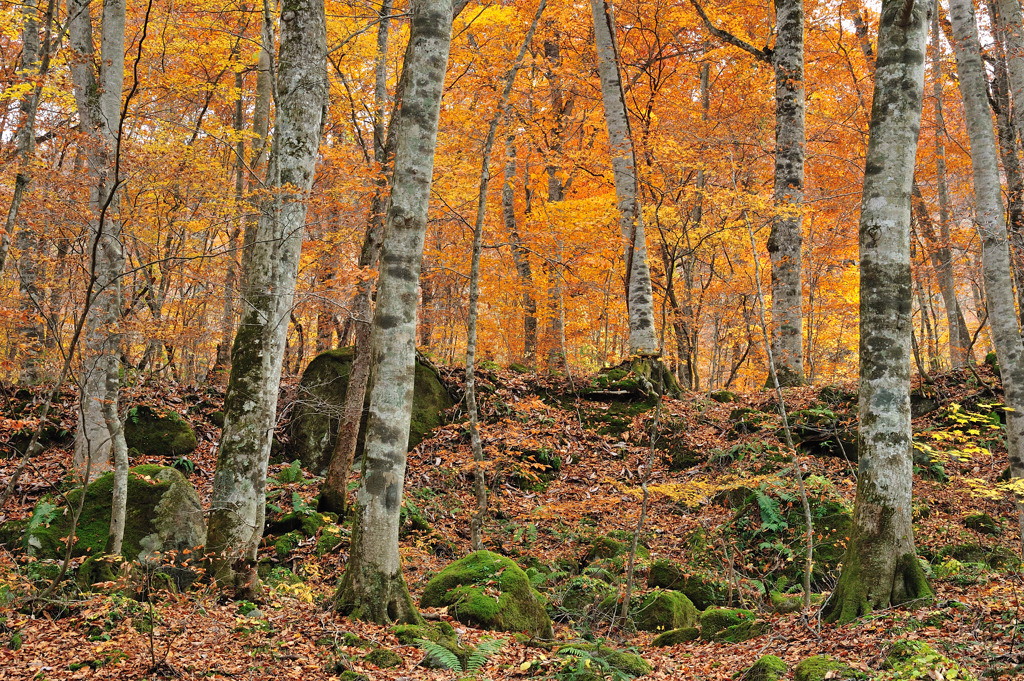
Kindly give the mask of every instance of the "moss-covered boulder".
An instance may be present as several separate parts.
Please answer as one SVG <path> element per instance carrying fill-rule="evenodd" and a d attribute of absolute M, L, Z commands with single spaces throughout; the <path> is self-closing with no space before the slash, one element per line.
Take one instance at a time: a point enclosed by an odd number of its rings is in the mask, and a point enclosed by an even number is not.
<path fill-rule="evenodd" d="M 656 636 L 652 641 L 652 645 L 656 647 L 666 647 L 694 641 L 700 638 L 700 631 L 695 627 L 691 626 L 667 631 Z"/>
<path fill-rule="evenodd" d="M 972 529 L 982 534 L 994 536 L 1002 534 L 1002 526 L 1000 522 L 987 513 L 981 512 L 967 515 L 963 521 L 965 527 Z"/>
<path fill-rule="evenodd" d="M 707 610 L 700 615 L 701 639 L 708 641 L 717 641 L 733 643 L 738 643 L 761 635 L 766 629 L 766 623 L 757 620 L 756 613 L 743 609 L 713 608 Z"/>
<path fill-rule="evenodd" d="M 560 598 L 553 599 L 564 613 L 574 618 L 585 615 L 603 605 L 609 597 L 617 596 L 617 590 L 606 581 L 595 575 L 586 574 L 576 576 L 568 580 L 560 594 Z"/>
<path fill-rule="evenodd" d="M 800 662 L 794 670 L 794 681 L 824 681 L 828 679 L 839 679 L 845 681 L 851 679 L 864 679 L 865 675 L 855 670 L 846 664 L 828 656 L 820 655 L 807 658 Z"/>
<path fill-rule="evenodd" d="M 737 401 L 736 395 L 730 391 L 726 390 L 721 390 L 710 393 L 710 398 L 715 401 L 721 403 L 731 403 Z"/>
<path fill-rule="evenodd" d="M 177 457 L 187 455 L 197 448 L 197 438 L 191 426 L 174 411 L 169 409 L 160 410 L 146 405 L 138 405 L 129 409 L 124 427 L 125 440 L 129 449 L 134 449 L 143 455 Z"/>
<path fill-rule="evenodd" d="M 182 555 L 206 544 L 206 530 L 203 510 L 197 492 L 183 475 L 173 468 L 156 465 L 143 465 L 129 469 L 126 522 L 121 555 L 130 560 L 150 561 L 155 559 L 157 553 L 177 552 Z M 97 555 L 105 551 L 108 537 L 112 500 L 113 476 L 111 472 L 101 476 L 88 486 L 72 552 L 73 556 Z M 82 492 L 80 488 L 66 494 L 70 508 L 56 506 L 43 499 L 37 505 L 24 543 L 29 554 L 42 558 L 55 558 L 63 556 L 66 538 L 70 533 L 73 508 L 77 507 Z"/>
<path fill-rule="evenodd" d="M 385 648 L 378 648 L 363 656 L 363 660 L 380 668 L 388 668 L 400 666 L 403 662 L 402 656 L 392 650 Z"/>
<path fill-rule="evenodd" d="M 350 371 L 354 355 L 354 348 L 348 347 L 322 353 L 311 361 L 301 377 L 289 427 L 291 456 L 300 460 L 304 468 L 318 473 L 325 470 L 334 448 L 343 413 Z M 414 400 L 409 442 L 410 449 L 416 446 L 435 428 L 443 423 L 445 411 L 455 404 L 435 370 L 417 357 L 415 376 Z M 357 455 L 361 453 L 366 410 L 360 429 Z"/>
<path fill-rule="evenodd" d="M 428 582 L 421 597 L 421 607 L 448 607 L 448 612 L 460 622 L 487 629 L 500 631 L 523 632 L 539 638 L 553 638 L 553 629 L 541 595 L 532 587 L 526 573 L 511 560 L 489 551 L 477 551 L 448 566 Z"/>
<path fill-rule="evenodd" d="M 698 612 L 693 603 L 684 595 L 678 592 L 657 590 L 648 595 L 637 609 L 632 613 L 637 629 L 644 631 L 660 632 L 689 627 L 693 626 L 697 622 Z"/>
<path fill-rule="evenodd" d="M 756 662 L 744 673 L 743 678 L 749 681 L 777 681 L 786 675 L 787 667 L 785 662 L 776 656 L 770 655 L 764 655 Z"/>
<path fill-rule="evenodd" d="M 709 576 L 701 574 L 690 574 L 678 565 L 667 559 L 660 559 L 652 562 L 648 575 L 648 587 L 667 589 L 677 591 L 686 596 L 698 610 L 702 610 L 715 606 L 725 604 L 728 596 L 728 585 Z"/>
<path fill-rule="evenodd" d="M 602 644 L 581 644 L 573 643 L 556 649 L 556 654 L 565 658 L 580 658 L 580 652 L 585 653 L 592 657 L 602 660 L 619 673 L 631 678 L 646 676 L 653 671 L 652 666 L 637 654 L 618 650 Z M 594 679 L 604 678 L 595 674 Z"/>
<path fill-rule="evenodd" d="M 607 561 L 606 567 L 618 572 L 622 572 L 628 560 L 632 544 L 607 536 L 601 536 L 591 542 L 581 561 L 581 568 L 597 561 Z M 637 560 L 643 561 L 649 559 L 649 550 L 638 543 L 636 556 Z"/>

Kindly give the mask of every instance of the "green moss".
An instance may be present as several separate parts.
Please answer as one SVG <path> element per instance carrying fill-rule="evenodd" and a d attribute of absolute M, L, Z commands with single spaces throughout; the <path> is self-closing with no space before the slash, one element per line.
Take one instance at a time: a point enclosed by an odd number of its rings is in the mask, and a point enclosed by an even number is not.
<path fill-rule="evenodd" d="M 696 608 L 701 610 L 725 603 L 728 595 L 728 585 L 706 575 L 696 574 L 688 574 L 680 567 L 667 559 L 660 559 L 652 562 L 648 575 L 648 587 L 670 589 L 684 594 L 693 604 Z"/>
<path fill-rule="evenodd" d="M 997 536 L 1002 534 L 1002 524 L 987 513 L 975 513 L 969 515 L 964 518 L 964 526 L 986 535 Z"/>
<path fill-rule="evenodd" d="M 588 549 L 581 562 L 584 567 L 597 560 L 604 559 L 615 561 L 615 565 L 623 566 L 628 558 L 631 548 L 631 543 L 621 542 L 607 536 L 603 536 L 594 540 Z M 637 560 L 644 561 L 649 559 L 649 550 L 641 545 L 637 545 Z"/>
<path fill-rule="evenodd" d="M 701 639 L 709 641 L 721 641 L 733 643 L 741 642 L 760 635 L 765 632 L 765 623 L 757 621 L 755 612 L 743 609 L 715 608 L 707 610 L 700 615 Z"/>
<path fill-rule="evenodd" d="M 491 630 L 523 632 L 542 638 L 553 638 L 553 630 L 541 596 L 531 585 L 525 572 L 511 560 L 489 551 L 478 551 L 448 566 L 434 577 L 424 588 L 421 600 L 421 607 L 448 607 L 450 613 L 459 621 Z"/>
<path fill-rule="evenodd" d="M 514 372 L 522 374 L 530 373 L 531 369 L 527 366 L 523 364 L 519 363 L 513 363 L 509 365 L 509 369 Z"/>
<path fill-rule="evenodd" d="M 460 646 L 453 626 L 443 620 L 433 624 L 409 625 L 396 625 L 390 629 L 402 645 L 416 645 L 419 640 L 427 640 L 432 641 L 444 647 L 455 655 L 464 668 L 472 648 Z M 423 661 L 424 666 L 431 667 L 440 666 L 431 656 L 427 656 Z"/>
<path fill-rule="evenodd" d="M 303 539 L 303 534 L 297 531 L 293 531 L 280 536 L 274 543 L 274 549 L 278 559 L 283 560 L 287 558 L 301 543 Z"/>
<path fill-rule="evenodd" d="M 342 672 L 338 678 L 338 681 L 370 681 L 368 677 L 362 674 L 360 674 L 352 670 L 346 670 Z"/>
<path fill-rule="evenodd" d="M 693 626 L 667 631 L 655 637 L 652 642 L 652 646 L 661 647 L 672 646 L 697 640 L 700 636 L 700 630 Z"/>
<path fill-rule="evenodd" d="M 220 410 L 216 410 L 218 411 L 211 412 L 208 417 L 211 423 L 220 428 L 223 428 L 225 421 L 225 413 Z"/>
<path fill-rule="evenodd" d="M 609 583 L 592 575 L 579 575 L 568 581 L 561 596 L 560 605 L 562 609 L 571 615 L 582 615 L 601 603 L 610 596 L 615 596 L 615 591 Z"/>
<path fill-rule="evenodd" d="M 292 455 L 300 459 L 304 467 L 315 472 L 324 471 L 333 450 L 340 425 L 354 353 L 353 348 L 347 347 L 321 353 L 309 363 L 302 375 L 289 429 Z M 413 412 L 408 446 L 410 450 L 426 438 L 433 429 L 444 423 L 445 413 L 454 403 L 436 372 L 427 365 L 417 359 L 415 373 Z M 367 412 L 365 408 L 357 445 L 357 457 L 361 454 Z M 367 390 L 366 401 L 368 407 L 369 391 Z"/>
<path fill-rule="evenodd" d="M 127 490 L 127 508 L 122 555 L 129 559 L 149 560 L 158 551 L 162 552 L 190 550 L 205 544 L 206 534 L 203 511 L 198 495 L 186 478 L 178 470 L 158 465 L 141 465 L 129 470 Z M 108 541 L 114 473 L 110 472 L 99 477 L 88 486 L 81 516 L 78 523 L 72 556 L 98 555 L 104 551 Z M 66 494 L 71 508 L 59 508 L 52 520 L 33 528 L 26 539 L 26 546 L 31 554 L 43 558 L 62 558 L 66 539 L 71 529 L 72 509 L 77 507 L 82 492 L 80 488 Z"/>
<path fill-rule="evenodd" d="M 171 409 L 159 411 L 143 404 L 129 409 L 124 428 L 124 435 L 127 446 L 145 455 L 178 457 L 193 452 L 197 446 L 197 438 L 190 425 Z"/>
<path fill-rule="evenodd" d="M 827 656 L 820 655 L 804 659 L 796 667 L 794 671 L 794 681 L 824 681 L 828 678 L 851 679 L 864 679 L 865 675 L 853 669 L 844 663 Z M 831 676 L 830 672 L 837 672 Z"/>
<path fill-rule="evenodd" d="M 600 644 L 573 644 L 556 649 L 556 655 L 569 655 L 571 650 L 587 652 L 592 656 L 603 660 L 620 672 L 630 677 L 640 677 L 650 674 L 654 669 L 637 654 L 622 651 Z"/>
<path fill-rule="evenodd" d="M 777 681 L 785 675 L 787 670 L 787 664 L 781 659 L 772 655 L 764 655 L 756 662 L 744 673 L 743 678 L 747 681 Z"/>
<path fill-rule="evenodd" d="M 88 557 L 79 568 L 76 575 L 76 582 L 83 591 L 91 591 L 93 586 L 98 583 L 109 582 L 115 582 L 119 579 L 122 559 L 118 557 L 100 554 Z"/>
<path fill-rule="evenodd" d="M 729 403 L 738 401 L 736 395 L 730 391 L 725 390 L 710 393 L 711 400 L 721 403 Z"/>
<path fill-rule="evenodd" d="M 633 614 L 634 621 L 638 629 L 644 631 L 665 631 L 694 626 L 697 620 L 698 613 L 692 602 L 683 594 L 672 591 L 655 591 L 647 596 L 637 610 Z"/>
<path fill-rule="evenodd" d="M 402 656 L 392 650 L 385 648 L 377 648 L 366 655 L 361 659 L 380 668 L 388 668 L 400 666 L 403 662 Z"/>

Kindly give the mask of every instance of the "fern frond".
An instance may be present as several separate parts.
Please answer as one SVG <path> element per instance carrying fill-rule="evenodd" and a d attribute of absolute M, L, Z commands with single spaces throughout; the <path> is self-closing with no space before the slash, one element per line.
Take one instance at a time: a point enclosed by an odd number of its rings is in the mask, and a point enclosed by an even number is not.
<path fill-rule="evenodd" d="M 416 639 L 415 642 L 418 647 L 425 652 L 427 657 L 443 666 L 449 670 L 459 672 L 464 671 L 460 660 L 454 653 L 436 642 L 425 639 Z"/>
<path fill-rule="evenodd" d="M 570 646 L 564 646 L 558 649 L 558 654 L 563 654 L 579 658 L 591 657 L 591 653 L 589 651 L 569 645 Z"/>
<path fill-rule="evenodd" d="M 466 665 L 465 672 L 475 672 L 482 668 L 490 657 L 503 648 L 508 639 L 500 638 L 502 639 L 490 639 L 484 640 L 469 654 Z"/>

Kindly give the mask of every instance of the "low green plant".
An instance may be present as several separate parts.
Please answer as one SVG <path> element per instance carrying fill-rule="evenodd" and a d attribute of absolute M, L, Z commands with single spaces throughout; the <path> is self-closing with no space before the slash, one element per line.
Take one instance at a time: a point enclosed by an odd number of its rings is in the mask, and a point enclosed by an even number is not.
<path fill-rule="evenodd" d="M 475 673 L 481 670 L 486 664 L 489 658 L 499 651 L 506 644 L 507 639 L 502 638 L 498 639 L 484 639 L 476 647 L 471 648 L 464 665 L 455 653 L 439 643 L 425 639 L 416 639 L 415 643 L 434 662 L 448 670 L 465 673 Z"/>

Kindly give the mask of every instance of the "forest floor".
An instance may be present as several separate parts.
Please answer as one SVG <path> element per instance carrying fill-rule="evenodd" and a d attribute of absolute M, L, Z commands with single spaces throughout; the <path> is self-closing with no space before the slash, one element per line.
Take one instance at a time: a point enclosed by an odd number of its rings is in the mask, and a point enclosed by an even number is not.
<path fill-rule="evenodd" d="M 485 388 L 483 440 L 490 459 L 491 509 L 486 545 L 520 563 L 554 567 L 545 584 L 559 641 L 605 639 L 618 648 L 635 650 L 651 665 L 656 679 L 732 679 L 765 654 L 777 655 L 792 666 L 809 655 L 830 654 L 875 679 L 889 647 L 900 638 L 924 641 L 980 678 L 1024 673 L 1024 623 L 1021 616 L 1024 581 L 1013 557 L 1021 544 L 1012 497 L 998 492 L 997 480 L 1008 464 L 997 428 L 999 398 L 966 372 L 944 375 L 919 392 L 937 408 L 914 420 L 916 441 L 933 451 L 916 469 L 914 489 L 915 537 L 920 553 L 929 559 L 936 598 L 915 609 L 896 608 L 874 613 L 844 627 L 822 623 L 815 607 L 808 615 L 775 613 L 765 592 L 799 583 L 804 543 L 793 514 L 801 508 L 791 466 L 782 448 L 773 393 L 753 392 L 724 403 L 698 392 L 645 411 L 571 396 L 580 383 L 496 369 L 482 372 Z M 425 654 L 417 647 L 400 645 L 389 629 L 340 617 L 330 608 L 332 592 L 346 564 L 348 545 L 344 531 L 337 545 L 318 557 L 315 537 L 278 556 L 270 536 L 260 554 L 270 563 L 291 569 L 303 581 L 268 591 L 254 618 L 251 604 L 226 600 L 208 586 L 180 593 L 154 591 L 139 601 L 114 592 L 82 593 L 69 584 L 45 602 L 0 604 L 0 679 L 131 678 L 332 679 L 349 670 L 373 679 L 452 679 L 466 675 L 418 666 Z M 696 641 L 664 648 L 650 645 L 655 634 L 610 627 L 605 616 L 558 609 L 559 582 L 601 536 L 630 540 L 640 516 L 654 414 L 659 415 L 659 438 L 648 478 L 649 510 L 639 537 L 650 558 L 638 562 L 634 589 L 644 593 L 649 562 L 661 558 L 728 582 L 733 602 L 754 610 L 768 625 L 764 634 L 739 644 Z M 428 526 L 403 530 L 404 574 L 415 600 L 429 578 L 469 549 L 472 458 L 460 416 L 409 454 L 406 501 Z M 209 418 L 223 397 L 215 388 L 191 389 L 163 383 L 130 389 L 123 404 L 149 404 L 177 411 L 193 425 L 201 444 L 189 457 L 188 477 L 208 505 L 220 431 Z M 0 522 L 28 517 L 38 499 L 66 483 L 72 456 L 67 441 L 31 462 Z M 509 638 L 476 678 L 571 678 L 561 659 L 548 648 Z M 797 458 L 816 504 L 829 502 L 853 509 L 856 465 L 838 456 L 800 450 Z M 826 393 L 813 387 L 786 390 L 786 405 L 805 434 L 825 422 L 841 431 L 855 421 L 855 408 L 841 402 L 855 387 L 852 383 Z M 288 461 L 271 464 L 270 499 L 284 512 L 311 502 L 318 489 L 315 476 L 283 484 Z M 0 548 L 0 595 L 23 596 L 41 588 L 28 557 Z M 365 658 L 369 641 L 400 654 L 400 665 L 382 670 Z M 32 424 L 32 419 L 1 418 L 0 440 L 10 440 Z M 839 574 L 834 563 L 815 573 L 815 590 L 827 594 Z M 64 394 L 57 410 L 65 430 L 74 431 L 73 394 Z M 495 635 L 453 621 L 463 644 Z M 995 520 L 995 527 L 968 528 L 964 521 L 983 513 Z M 0 459 L 0 484 L 6 485 L 18 459 Z M 995 387 L 997 380 L 984 365 L 979 379 Z M 559 459 L 557 472 L 531 463 Z M 1001 565 L 982 560 L 981 554 L 1007 556 Z M 674 453 L 696 466 L 671 465 Z M 451 619 L 445 611 L 425 610 L 432 618 Z M 457 388 L 462 376 L 455 370 L 446 377 Z M 149 456 L 132 464 L 172 462 Z M 0 415 L 15 413 L 0 403 Z M 955 678 L 938 671 L 931 678 Z M 16 399 L 12 389 L 1 400 Z"/>

